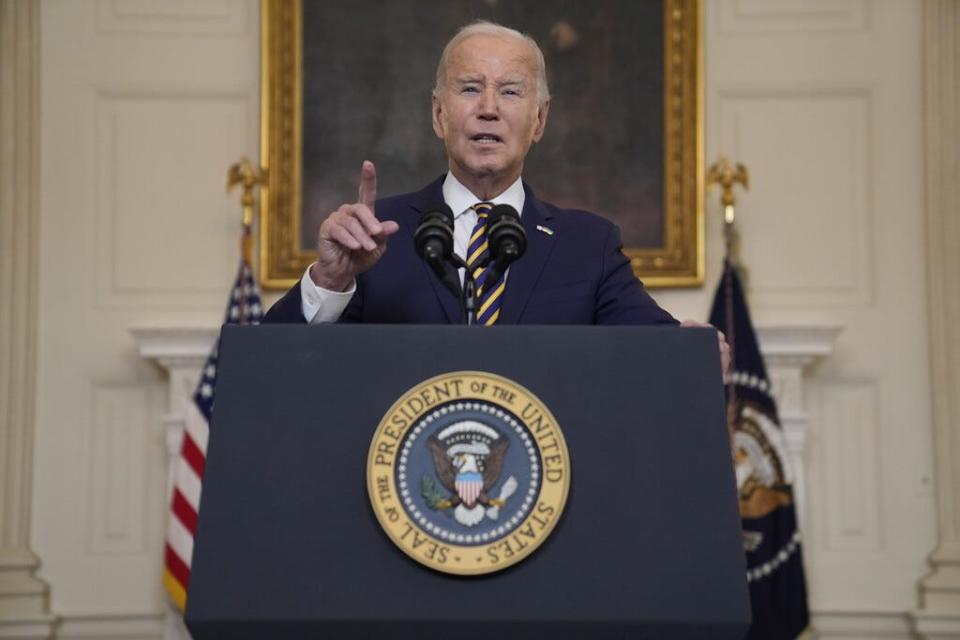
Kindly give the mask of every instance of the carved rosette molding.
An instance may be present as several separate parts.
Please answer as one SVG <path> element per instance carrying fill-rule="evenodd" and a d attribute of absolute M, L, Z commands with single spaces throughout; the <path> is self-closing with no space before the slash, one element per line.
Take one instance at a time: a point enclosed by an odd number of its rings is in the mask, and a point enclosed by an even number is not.
<path fill-rule="evenodd" d="M 29 548 L 31 484 L 32 474 L 38 302 L 36 297 L 39 248 L 38 210 L 39 148 L 39 3 L 12 0 L 0 0 L 0 535 L 0 637 L 47 638 L 52 634 L 54 619 L 49 613 L 48 586 L 34 575 L 41 561 Z"/>
<path fill-rule="evenodd" d="M 920 605 L 912 614 L 916 634 L 923 638 L 960 638 L 960 393 L 960 221 L 960 4 L 954 0 L 927 0 L 924 4 L 925 178 L 927 241 L 928 306 L 930 322 L 931 375 L 938 526 L 938 544 L 929 557 L 933 572 L 919 581 Z"/>

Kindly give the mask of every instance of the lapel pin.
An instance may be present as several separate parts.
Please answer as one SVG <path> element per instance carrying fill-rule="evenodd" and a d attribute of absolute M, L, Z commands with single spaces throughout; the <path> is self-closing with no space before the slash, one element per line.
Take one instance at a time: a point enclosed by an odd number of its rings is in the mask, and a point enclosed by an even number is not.
<path fill-rule="evenodd" d="M 540 225 L 537 225 L 536 228 L 540 231 L 550 236 L 554 236 L 554 232 L 551 228 Z"/>

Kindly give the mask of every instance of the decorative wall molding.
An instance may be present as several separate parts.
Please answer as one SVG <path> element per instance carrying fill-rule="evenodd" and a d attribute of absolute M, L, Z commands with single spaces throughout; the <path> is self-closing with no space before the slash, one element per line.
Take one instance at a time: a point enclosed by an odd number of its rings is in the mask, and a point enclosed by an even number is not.
<path fill-rule="evenodd" d="M 95 102 L 96 137 L 97 261 L 97 302 L 103 308 L 163 309 L 220 307 L 223 282 L 229 282 L 237 250 L 235 238 L 240 223 L 234 205 L 222 192 L 223 170 L 248 147 L 252 96 L 245 92 L 169 89 L 98 90 Z M 143 149 L 150 149 L 151 171 L 134 168 L 144 157 Z M 175 250 L 176 260 L 169 259 Z"/>
<path fill-rule="evenodd" d="M 867 85 L 801 85 L 793 84 L 776 87 L 728 87 L 718 90 L 717 110 L 722 148 L 752 169 L 750 197 L 739 204 L 737 214 L 749 231 L 743 242 L 743 261 L 752 266 L 750 286 L 753 298 L 763 305 L 782 307 L 834 307 L 865 306 L 873 303 L 873 257 L 875 253 L 871 198 L 873 193 L 874 87 Z M 810 245 L 819 247 L 817 261 L 811 261 Z"/>
<path fill-rule="evenodd" d="M 929 558 L 933 571 L 920 581 L 919 608 L 912 613 L 916 630 L 922 638 L 960 638 L 960 393 L 960 222 L 960 4 L 952 0 L 926 0 L 924 4 L 924 45 L 926 190 L 928 306 L 930 327 L 931 380 L 934 433 L 934 455 L 938 517 L 938 543 Z"/>
<path fill-rule="evenodd" d="M 837 325 L 772 325 L 757 327 L 758 339 L 767 367 L 772 386 L 772 393 L 777 403 L 790 463 L 795 478 L 794 492 L 798 521 L 803 526 L 806 522 L 808 490 L 806 480 L 806 452 L 810 419 L 805 407 L 805 370 L 816 361 L 827 356 L 832 352 L 835 339 L 843 329 Z"/>
<path fill-rule="evenodd" d="M 0 0 L 0 354 L 0 480 L 0 637 L 48 637 L 54 620 L 49 611 L 48 586 L 35 575 L 40 560 L 30 549 L 31 488 L 33 456 L 37 352 L 39 232 L 39 48 L 39 3 Z"/>
<path fill-rule="evenodd" d="M 834 341 L 843 329 L 841 325 L 765 325 L 757 328 L 759 344 L 767 364 L 790 365 L 805 367 L 811 364 L 816 360 L 832 354 Z"/>
<path fill-rule="evenodd" d="M 96 7 L 96 24 L 98 32 L 105 35 L 119 35 L 148 33 L 161 34 L 187 34 L 209 36 L 233 36 L 245 34 L 250 27 L 251 19 L 247 3 L 228 0 L 166 0 L 162 3 L 148 0 L 98 0 Z"/>
<path fill-rule="evenodd" d="M 64 615 L 56 630 L 55 640 L 161 640 L 164 636 L 164 624 L 163 615 L 158 613 L 147 613 L 143 614 L 129 613 L 131 614 L 87 615 Z"/>
<path fill-rule="evenodd" d="M 916 637 L 912 633 L 909 617 L 906 612 L 856 611 L 814 611 L 811 616 L 812 638 L 818 640 L 912 640 Z"/>
<path fill-rule="evenodd" d="M 168 461 L 165 502 L 169 499 L 173 485 L 174 463 L 179 455 L 182 442 L 187 403 L 191 401 L 202 368 L 219 334 L 219 329 L 212 327 L 135 327 L 130 330 L 138 346 L 140 357 L 158 363 L 168 374 L 167 410 L 162 419 Z"/>
<path fill-rule="evenodd" d="M 757 35 L 790 33 L 805 36 L 843 32 L 860 32 L 868 30 L 870 25 L 870 4 L 865 0 L 781 0 L 774 2 L 767 0 L 735 0 L 722 3 L 720 9 L 720 32 L 724 35 L 738 35 L 753 34 Z"/>
<path fill-rule="evenodd" d="M 144 386 L 96 384 L 92 390 L 93 398 L 88 466 L 86 551 L 92 555 L 142 554 L 147 551 L 148 521 L 147 506 L 155 503 L 148 494 L 150 419 L 150 389 Z"/>
<path fill-rule="evenodd" d="M 159 384 L 160 371 L 135 356 L 124 325 L 135 317 L 201 321 L 219 318 L 238 258 L 240 217 L 235 198 L 224 196 L 224 170 L 241 155 L 256 157 L 258 134 L 258 0 L 88 0 L 81 2 L 12 2 L 16 7 L 30 5 L 38 18 L 40 100 L 31 107 L 40 129 L 39 206 L 33 217 L 40 230 L 38 276 L 32 285 L 38 296 L 37 424 L 33 456 L 24 456 L 33 466 L 31 545 L 43 556 L 39 574 L 53 586 L 52 613 L 59 615 L 162 611 L 161 562 L 167 505 L 162 503 L 167 459 L 161 420 L 165 405 L 166 380 Z M 7 230 L 0 227 L 0 285 L 12 277 L 28 284 L 27 276 L 5 269 Z M 19 306 L 0 300 L 0 316 Z M 7 457 L 6 443 L 0 435 L 0 457 Z M 8 491 L 5 477 L 0 476 L 0 496 Z M 7 63 L 7 33 L 0 44 Z M 0 141 L 5 146 L 10 138 L 4 127 Z M 0 528 L 8 522 L 0 510 Z M 66 323 L 57 321 L 68 308 Z"/>
<path fill-rule="evenodd" d="M 855 382 L 832 381 L 821 385 L 819 392 L 819 458 L 824 466 L 820 471 L 822 485 L 820 495 L 824 497 L 824 508 L 818 513 L 822 521 L 818 523 L 818 531 L 822 532 L 822 548 L 826 551 L 880 552 L 883 548 L 880 487 L 881 471 L 880 449 L 878 431 L 880 421 L 877 384 L 872 381 Z"/>

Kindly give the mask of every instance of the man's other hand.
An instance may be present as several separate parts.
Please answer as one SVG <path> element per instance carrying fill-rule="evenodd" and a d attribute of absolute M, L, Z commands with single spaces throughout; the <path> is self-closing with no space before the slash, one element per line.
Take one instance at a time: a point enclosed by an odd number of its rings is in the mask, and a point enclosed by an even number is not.
<path fill-rule="evenodd" d="M 358 200 L 355 204 L 344 204 L 326 218 L 321 225 L 318 233 L 317 260 L 310 270 L 310 277 L 317 286 L 334 291 L 344 291 L 348 289 L 356 276 L 372 267 L 382 256 L 386 250 L 387 239 L 400 228 L 395 221 L 380 222 L 375 215 L 374 205 L 376 198 L 376 171 L 373 162 L 364 161 L 361 170 Z"/>
<path fill-rule="evenodd" d="M 681 324 L 682 327 L 688 327 L 709 328 L 713 329 L 717 332 L 721 364 L 721 372 L 725 379 L 731 363 L 731 352 L 730 347 L 725 338 L 725 334 L 709 324 L 692 320 L 684 320 Z"/>

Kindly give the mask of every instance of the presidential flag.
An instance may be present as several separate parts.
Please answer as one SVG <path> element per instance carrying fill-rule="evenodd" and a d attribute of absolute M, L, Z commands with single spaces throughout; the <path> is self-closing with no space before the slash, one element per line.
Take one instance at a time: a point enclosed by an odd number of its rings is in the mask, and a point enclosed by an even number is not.
<path fill-rule="evenodd" d="M 808 625 L 808 614 L 805 581 L 792 484 L 793 480 L 776 406 L 738 275 L 729 261 L 725 259 L 723 274 L 716 292 L 709 322 L 725 333 L 731 347 L 732 359 L 727 382 L 728 417 L 730 424 L 742 523 L 742 533 L 747 561 L 747 577 L 754 620 L 747 638 L 758 640 L 795 639 Z"/>
<path fill-rule="evenodd" d="M 210 421 L 214 404 L 219 347 L 215 345 L 207 359 L 191 402 L 187 406 L 183 438 L 180 456 L 176 463 L 170 515 L 166 540 L 163 579 L 165 587 L 171 599 L 181 612 L 185 609 L 191 571 L 191 561 L 202 489 Z M 243 259 L 234 283 L 227 308 L 224 324 L 257 324 L 262 320 L 263 312 L 259 290 L 248 262 Z"/>

